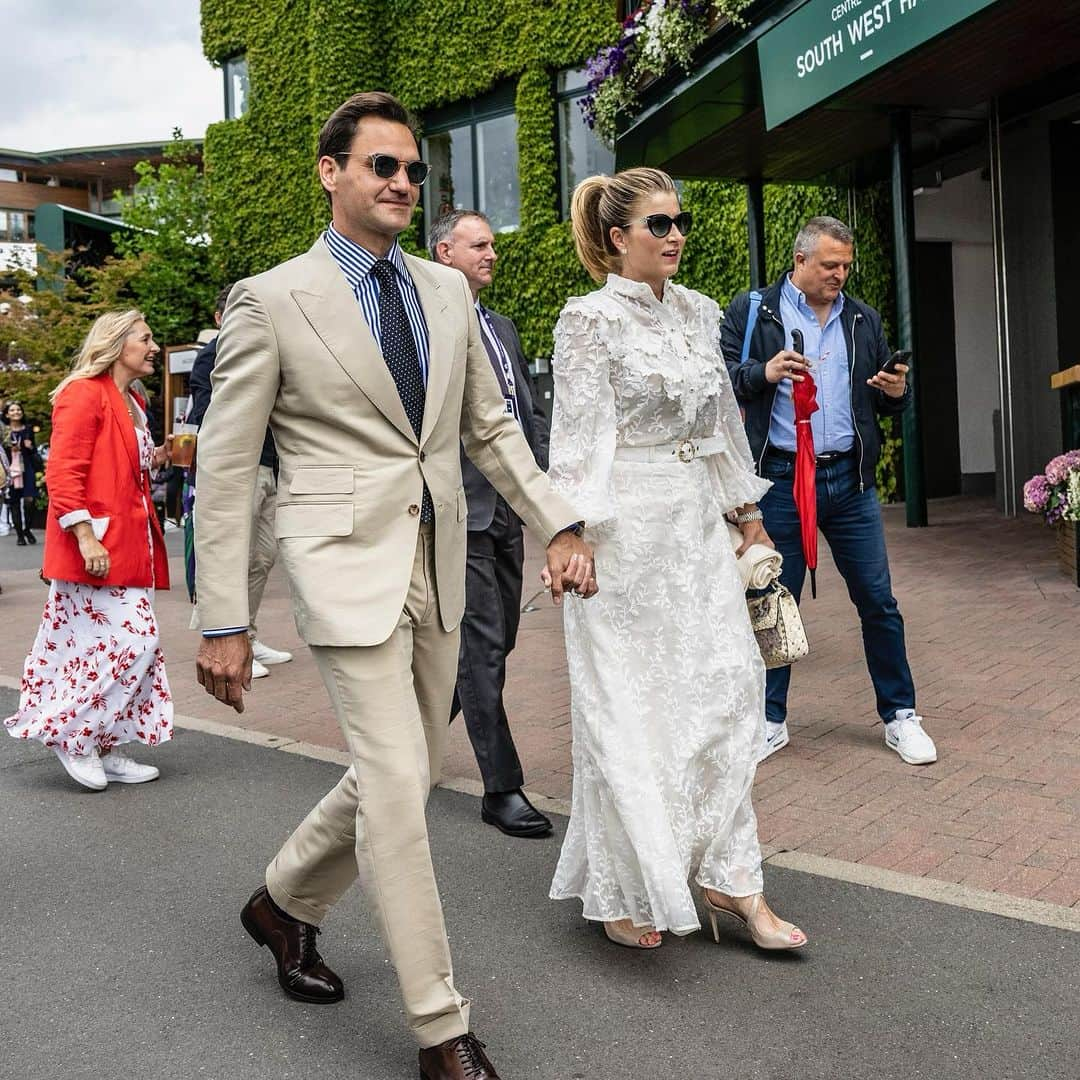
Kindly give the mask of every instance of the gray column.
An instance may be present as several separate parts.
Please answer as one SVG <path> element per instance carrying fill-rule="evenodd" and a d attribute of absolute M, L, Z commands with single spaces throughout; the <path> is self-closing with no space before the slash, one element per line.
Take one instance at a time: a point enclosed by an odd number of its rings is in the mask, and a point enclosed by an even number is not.
<path fill-rule="evenodd" d="M 898 348 L 914 350 L 916 316 L 913 293 L 914 251 L 915 238 L 913 193 L 911 179 L 911 134 L 910 113 L 904 111 L 893 114 L 892 121 L 891 161 L 891 185 L 894 239 L 894 270 L 896 297 Z M 919 356 L 914 356 L 908 379 L 912 387 L 912 400 L 902 417 L 906 519 L 908 527 L 926 526 L 928 522 L 918 379 Z"/>
<path fill-rule="evenodd" d="M 750 283 L 753 289 L 763 289 L 767 284 L 766 273 L 763 192 L 763 183 L 761 179 L 754 179 L 746 181 L 746 196 Z"/>

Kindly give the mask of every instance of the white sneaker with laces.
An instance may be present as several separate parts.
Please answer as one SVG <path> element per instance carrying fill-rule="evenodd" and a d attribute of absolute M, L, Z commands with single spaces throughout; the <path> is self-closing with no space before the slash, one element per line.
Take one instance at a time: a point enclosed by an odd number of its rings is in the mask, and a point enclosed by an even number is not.
<path fill-rule="evenodd" d="M 252 664 L 252 679 L 255 679 L 267 677 L 269 673 L 268 669 L 257 659 L 253 659 Z"/>
<path fill-rule="evenodd" d="M 254 658 L 262 665 L 269 666 L 287 663 L 293 659 L 292 653 L 282 650 L 276 650 L 267 646 L 254 638 L 252 645 Z"/>
<path fill-rule="evenodd" d="M 158 769 L 152 766 L 139 764 L 130 758 L 120 750 L 114 749 L 100 759 L 103 768 L 105 777 L 112 782 L 133 784 L 149 782 L 158 778 L 160 774 Z"/>
<path fill-rule="evenodd" d="M 922 718 L 912 709 L 897 709 L 893 720 L 885 724 L 885 741 L 887 746 L 896 751 L 905 762 L 915 765 L 935 763 L 937 759 L 936 747 L 932 739 L 921 727 Z"/>
<path fill-rule="evenodd" d="M 53 746 L 53 750 L 68 774 L 79 784 L 91 790 L 98 791 L 106 789 L 108 781 L 96 748 L 92 749 L 91 753 L 87 755 L 75 755 L 67 753 L 60 748 Z"/>
<path fill-rule="evenodd" d="M 757 760 L 759 764 L 781 749 L 787 746 L 790 740 L 786 721 L 778 723 L 766 721 L 766 737 L 764 750 Z"/>

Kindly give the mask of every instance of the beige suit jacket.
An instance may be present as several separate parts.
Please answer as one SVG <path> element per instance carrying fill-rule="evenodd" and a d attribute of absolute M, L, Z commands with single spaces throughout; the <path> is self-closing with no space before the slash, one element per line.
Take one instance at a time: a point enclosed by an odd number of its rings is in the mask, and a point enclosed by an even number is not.
<path fill-rule="evenodd" d="M 211 401 L 199 433 L 195 529 L 198 608 L 196 624 L 206 629 L 246 627 L 249 620 L 247 587 L 252 493 L 266 424 L 272 428 L 280 460 L 275 530 L 281 560 L 290 579 L 298 631 L 307 644 L 363 647 L 387 640 L 399 620 L 406 599 L 416 546 L 423 482 L 427 483 L 434 503 L 437 592 L 442 623 L 447 632 L 457 627 L 463 612 L 467 508 L 460 470 L 460 445 L 542 542 L 580 517 L 550 486 L 505 404 L 482 342 L 467 281 L 458 271 L 406 255 L 407 266 L 418 291 L 430 334 L 430 362 L 423 427 L 417 440 L 379 347 L 342 272 L 320 237 L 307 253 L 238 284 L 232 289 L 219 340 Z"/>

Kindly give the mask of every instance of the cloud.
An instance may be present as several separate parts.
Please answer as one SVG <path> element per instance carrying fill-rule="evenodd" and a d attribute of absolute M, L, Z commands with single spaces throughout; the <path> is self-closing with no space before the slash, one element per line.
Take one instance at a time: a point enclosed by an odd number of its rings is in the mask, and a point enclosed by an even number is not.
<path fill-rule="evenodd" d="M 222 75 L 201 54 L 198 0 L 127 0 L 122 4 L 92 0 L 74 4 L 60 0 L 45 0 L 20 10 L 17 49 L 9 49 L 5 58 L 5 109 L 0 116 L 0 147 L 31 151 L 169 139 L 173 127 L 180 126 L 188 137 L 201 138 L 207 125 L 223 117 Z"/>

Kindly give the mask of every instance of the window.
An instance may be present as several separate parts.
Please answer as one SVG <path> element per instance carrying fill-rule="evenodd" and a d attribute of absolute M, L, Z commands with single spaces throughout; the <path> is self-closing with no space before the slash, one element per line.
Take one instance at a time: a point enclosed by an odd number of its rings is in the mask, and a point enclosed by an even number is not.
<path fill-rule="evenodd" d="M 576 185 L 584 178 L 602 173 L 611 174 L 614 170 L 615 160 L 614 155 L 585 124 L 580 107 L 580 101 L 586 90 L 587 80 L 584 68 L 559 72 L 557 82 L 558 134 L 559 142 L 560 193 L 563 219 L 568 219 L 571 196 Z"/>
<path fill-rule="evenodd" d="M 246 114 L 249 106 L 249 81 L 246 55 L 241 54 L 225 60 L 223 67 L 225 91 L 225 119 L 236 119 Z"/>
<path fill-rule="evenodd" d="M 0 242 L 9 242 L 14 243 L 31 242 L 35 239 L 34 228 L 34 214 L 20 210 L 6 210 L 0 209 Z"/>
<path fill-rule="evenodd" d="M 516 229 L 520 221 L 520 194 L 518 172 L 517 123 L 513 110 L 513 86 L 508 86 L 482 99 L 427 115 L 425 125 L 427 134 L 422 143 L 422 155 L 432 166 L 431 175 L 423 190 L 425 219 L 430 221 L 452 208 L 478 209 L 489 217 L 494 233 Z"/>
<path fill-rule="evenodd" d="M 11 182 L 17 182 L 19 179 L 19 175 L 17 171 L 13 169 L 4 168 L 0 168 L 0 181 Z"/>

